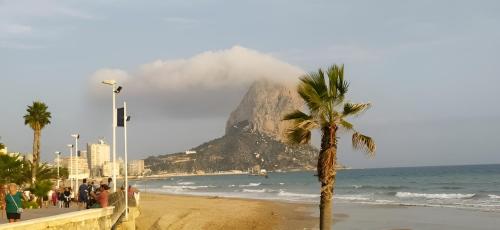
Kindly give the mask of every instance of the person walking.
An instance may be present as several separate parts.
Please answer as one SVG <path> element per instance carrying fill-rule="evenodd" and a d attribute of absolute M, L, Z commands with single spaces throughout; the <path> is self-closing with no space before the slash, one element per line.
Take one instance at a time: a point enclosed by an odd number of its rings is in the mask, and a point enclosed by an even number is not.
<path fill-rule="evenodd" d="M 79 187 L 78 194 L 78 209 L 86 208 L 86 207 L 88 200 L 88 187 L 86 177 L 85 179 L 84 177 L 83 182 Z"/>
<path fill-rule="evenodd" d="M 51 196 L 52 205 L 55 206 L 57 205 L 58 197 L 57 189 L 54 188 L 52 191 Z"/>
<path fill-rule="evenodd" d="M 68 187 L 66 187 L 63 193 L 64 199 L 64 206 L 65 208 L 69 208 L 70 206 L 71 197 L 71 193 Z"/>
<path fill-rule="evenodd" d="M 21 217 L 21 214 L 23 210 L 22 208 L 22 204 L 21 199 L 23 199 L 27 200 L 23 195 L 21 192 L 17 191 L 17 184 L 13 183 L 12 183 L 8 185 L 8 190 L 9 190 L 5 197 L 5 204 L 6 202 L 5 208 L 6 214 L 9 221 L 9 223 L 17 222 Z"/>
<path fill-rule="evenodd" d="M 65 200 L 64 194 L 64 190 L 63 188 L 59 188 L 58 193 L 58 204 L 59 208 L 63 208 L 64 204 L 64 198 Z"/>

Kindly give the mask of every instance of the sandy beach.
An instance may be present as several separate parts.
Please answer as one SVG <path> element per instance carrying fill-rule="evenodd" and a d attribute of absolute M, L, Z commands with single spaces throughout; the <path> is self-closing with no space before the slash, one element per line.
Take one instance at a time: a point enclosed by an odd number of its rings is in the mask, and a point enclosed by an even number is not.
<path fill-rule="evenodd" d="M 317 228 L 317 221 L 313 214 L 312 209 L 317 205 L 299 204 L 293 204 L 277 202 L 231 198 L 189 196 L 150 194 L 141 194 L 141 203 L 140 207 L 141 215 L 136 220 L 136 225 L 138 229 L 312 229 Z"/>
<path fill-rule="evenodd" d="M 141 194 L 140 216 L 136 220 L 137 229 L 272 229 L 318 229 L 318 212 L 317 205 L 311 204 L 301 204 L 262 200 L 231 198 L 173 195 L 153 194 Z M 489 230 L 498 229 L 498 221 L 500 217 L 500 213 L 447 208 L 386 205 L 374 205 L 335 203 L 334 210 L 334 222 L 333 229 L 392 229 L 428 229 L 432 230 L 447 229 L 458 229 L 463 230 L 474 229 Z"/>

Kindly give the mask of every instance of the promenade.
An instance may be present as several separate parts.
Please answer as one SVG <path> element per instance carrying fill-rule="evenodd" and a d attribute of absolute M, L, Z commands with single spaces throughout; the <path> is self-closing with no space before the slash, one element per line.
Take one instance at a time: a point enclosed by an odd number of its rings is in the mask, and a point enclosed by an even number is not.
<path fill-rule="evenodd" d="M 31 209 L 25 209 L 23 213 L 21 214 L 21 218 L 20 222 L 32 219 L 51 216 L 61 214 L 77 211 L 79 210 L 76 206 L 76 205 L 69 208 L 59 208 L 52 206 L 47 207 L 49 208 Z M 4 211 L 1 212 L 3 212 L 3 219 L 0 215 L 0 224 L 3 224 L 8 223 L 8 220 Z"/>

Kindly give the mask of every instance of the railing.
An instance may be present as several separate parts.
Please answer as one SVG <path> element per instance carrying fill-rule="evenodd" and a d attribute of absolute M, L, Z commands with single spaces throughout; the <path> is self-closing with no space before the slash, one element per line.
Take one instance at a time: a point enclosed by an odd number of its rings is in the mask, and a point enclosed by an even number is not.
<path fill-rule="evenodd" d="M 110 194 L 108 200 L 108 206 L 114 206 L 113 213 L 111 217 L 112 225 L 114 226 L 125 212 L 125 207 L 124 192 L 116 192 Z"/>
<path fill-rule="evenodd" d="M 108 203 L 109 201 L 109 206 L 114 206 L 113 213 L 111 217 L 112 225 L 115 226 L 125 214 L 126 207 L 125 206 L 125 194 L 124 190 L 119 192 L 111 193 L 109 196 Z M 128 197 L 128 206 L 131 207 L 136 207 L 137 205 L 136 198 L 132 197 Z M 137 193 L 137 200 L 139 196 Z"/>

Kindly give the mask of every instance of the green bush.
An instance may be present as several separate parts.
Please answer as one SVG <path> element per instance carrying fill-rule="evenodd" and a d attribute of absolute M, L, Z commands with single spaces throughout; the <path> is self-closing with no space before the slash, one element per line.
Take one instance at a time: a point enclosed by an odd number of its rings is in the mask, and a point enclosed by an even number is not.
<path fill-rule="evenodd" d="M 24 201 L 23 199 L 22 204 L 23 208 L 28 209 L 34 209 L 39 208 L 39 206 L 36 202 L 30 201 Z"/>

